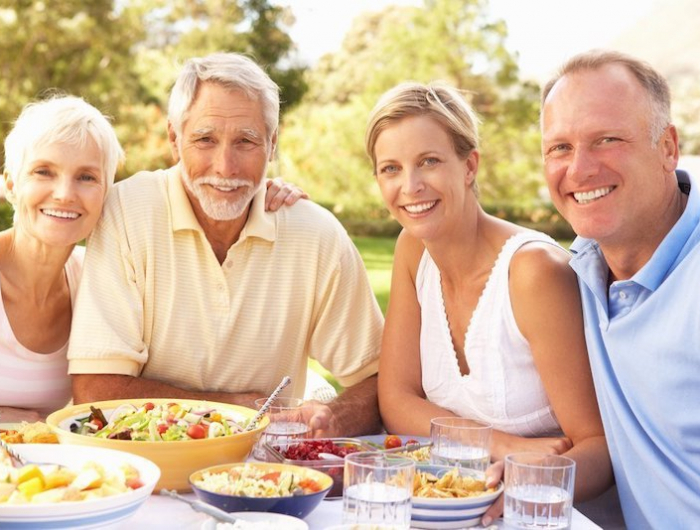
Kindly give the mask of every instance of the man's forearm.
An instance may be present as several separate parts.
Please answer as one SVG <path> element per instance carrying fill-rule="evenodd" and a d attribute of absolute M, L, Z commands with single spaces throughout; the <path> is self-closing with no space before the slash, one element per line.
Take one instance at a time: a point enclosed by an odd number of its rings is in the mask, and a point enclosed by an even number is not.
<path fill-rule="evenodd" d="M 331 435 L 336 436 L 351 437 L 379 433 L 381 429 L 381 419 L 379 414 L 377 384 L 377 376 L 375 375 L 347 389 L 337 398 L 328 404 L 333 416 L 331 428 Z"/>
<path fill-rule="evenodd" d="M 76 404 L 97 401 L 119 399 L 154 398 L 164 398 L 197 399 L 245 406 L 251 408 L 256 408 L 253 401 L 265 395 L 257 392 L 243 393 L 207 392 L 190 391 L 158 381 L 141 377 L 133 377 L 124 375 L 104 374 L 80 374 L 73 376 L 73 399 Z"/>

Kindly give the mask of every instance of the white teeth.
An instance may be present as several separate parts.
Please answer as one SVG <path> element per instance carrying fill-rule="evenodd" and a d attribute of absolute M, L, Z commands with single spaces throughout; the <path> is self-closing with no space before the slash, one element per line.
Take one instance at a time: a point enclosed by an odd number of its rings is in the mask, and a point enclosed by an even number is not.
<path fill-rule="evenodd" d="M 54 217 L 62 218 L 67 219 L 76 219 L 80 216 L 78 213 L 74 212 L 63 211 L 50 209 L 45 209 L 41 211 L 46 215 Z"/>
<path fill-rule="evenodd" d="M 431 201 L 431 202 L 416 204 L 405 205 L 404 207 L 409 213 L 416 214 L 424 212 L 430 209 L 435 205 L 437 201 Z"/>
<path fill-rule="evenodd" d="M 585 192 L 576 192 L 573 194 L 576 201 L 580 204 L 586 204 L 591 202 L 610 193 L 615 187 L 611 186 Z"/>

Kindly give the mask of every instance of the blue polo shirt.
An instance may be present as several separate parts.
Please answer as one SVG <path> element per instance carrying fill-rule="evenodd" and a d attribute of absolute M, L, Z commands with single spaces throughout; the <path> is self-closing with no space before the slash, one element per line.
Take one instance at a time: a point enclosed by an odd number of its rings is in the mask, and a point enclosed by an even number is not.
<path fill-rule="evenodd" d="M 629 280 L 615 282 L 608 287 L 608 268 L 598 244 L 592 240 L 577 238 L 571 249 L 574 254 L 570 264 L 578 275 L 583 307 L 586 338 L 595 385 L 626 524 L 631 529 L 673 529 L 700 528 L 700 184 L 684 172 L 678 171 L 679 186 L 686 191 L 690 187 L 688 200 L 684 213 L 656 250 L 649 262 Z"/>

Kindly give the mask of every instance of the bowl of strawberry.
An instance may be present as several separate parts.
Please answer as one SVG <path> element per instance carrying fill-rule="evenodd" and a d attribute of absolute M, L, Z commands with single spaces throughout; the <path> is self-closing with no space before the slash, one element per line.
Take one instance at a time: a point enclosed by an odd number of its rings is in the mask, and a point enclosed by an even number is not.
<path fill-rule="evenodd" d="M 311 468 L 329 474 L 333 480 L 333 485 L 326 498 L 342 497 L 343 486 L 344 458 L 347 454 L 362 451 L 372 451 L 376 449 L 362 440 L 351 438 L 327 438 L 323 439 L 312 439 L 301 441 L 293 441 L 264 445 L 268 456 L 267 460 L 271 462 L 277 462 Z"/>

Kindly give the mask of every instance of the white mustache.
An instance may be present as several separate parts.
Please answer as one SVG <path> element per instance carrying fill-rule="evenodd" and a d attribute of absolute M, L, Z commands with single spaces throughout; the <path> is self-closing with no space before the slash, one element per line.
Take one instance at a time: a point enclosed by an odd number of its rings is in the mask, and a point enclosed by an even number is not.
<path fill-rule="evenodd" d="M 222 187 L 235 187 L 240 188 L 247 187 L 249 188 L 253 186 L 250 181 L 243 179 L 231 179 L 214 176 L 204 176 L 196 179 L 195 185 L 210 185 Z"/>

